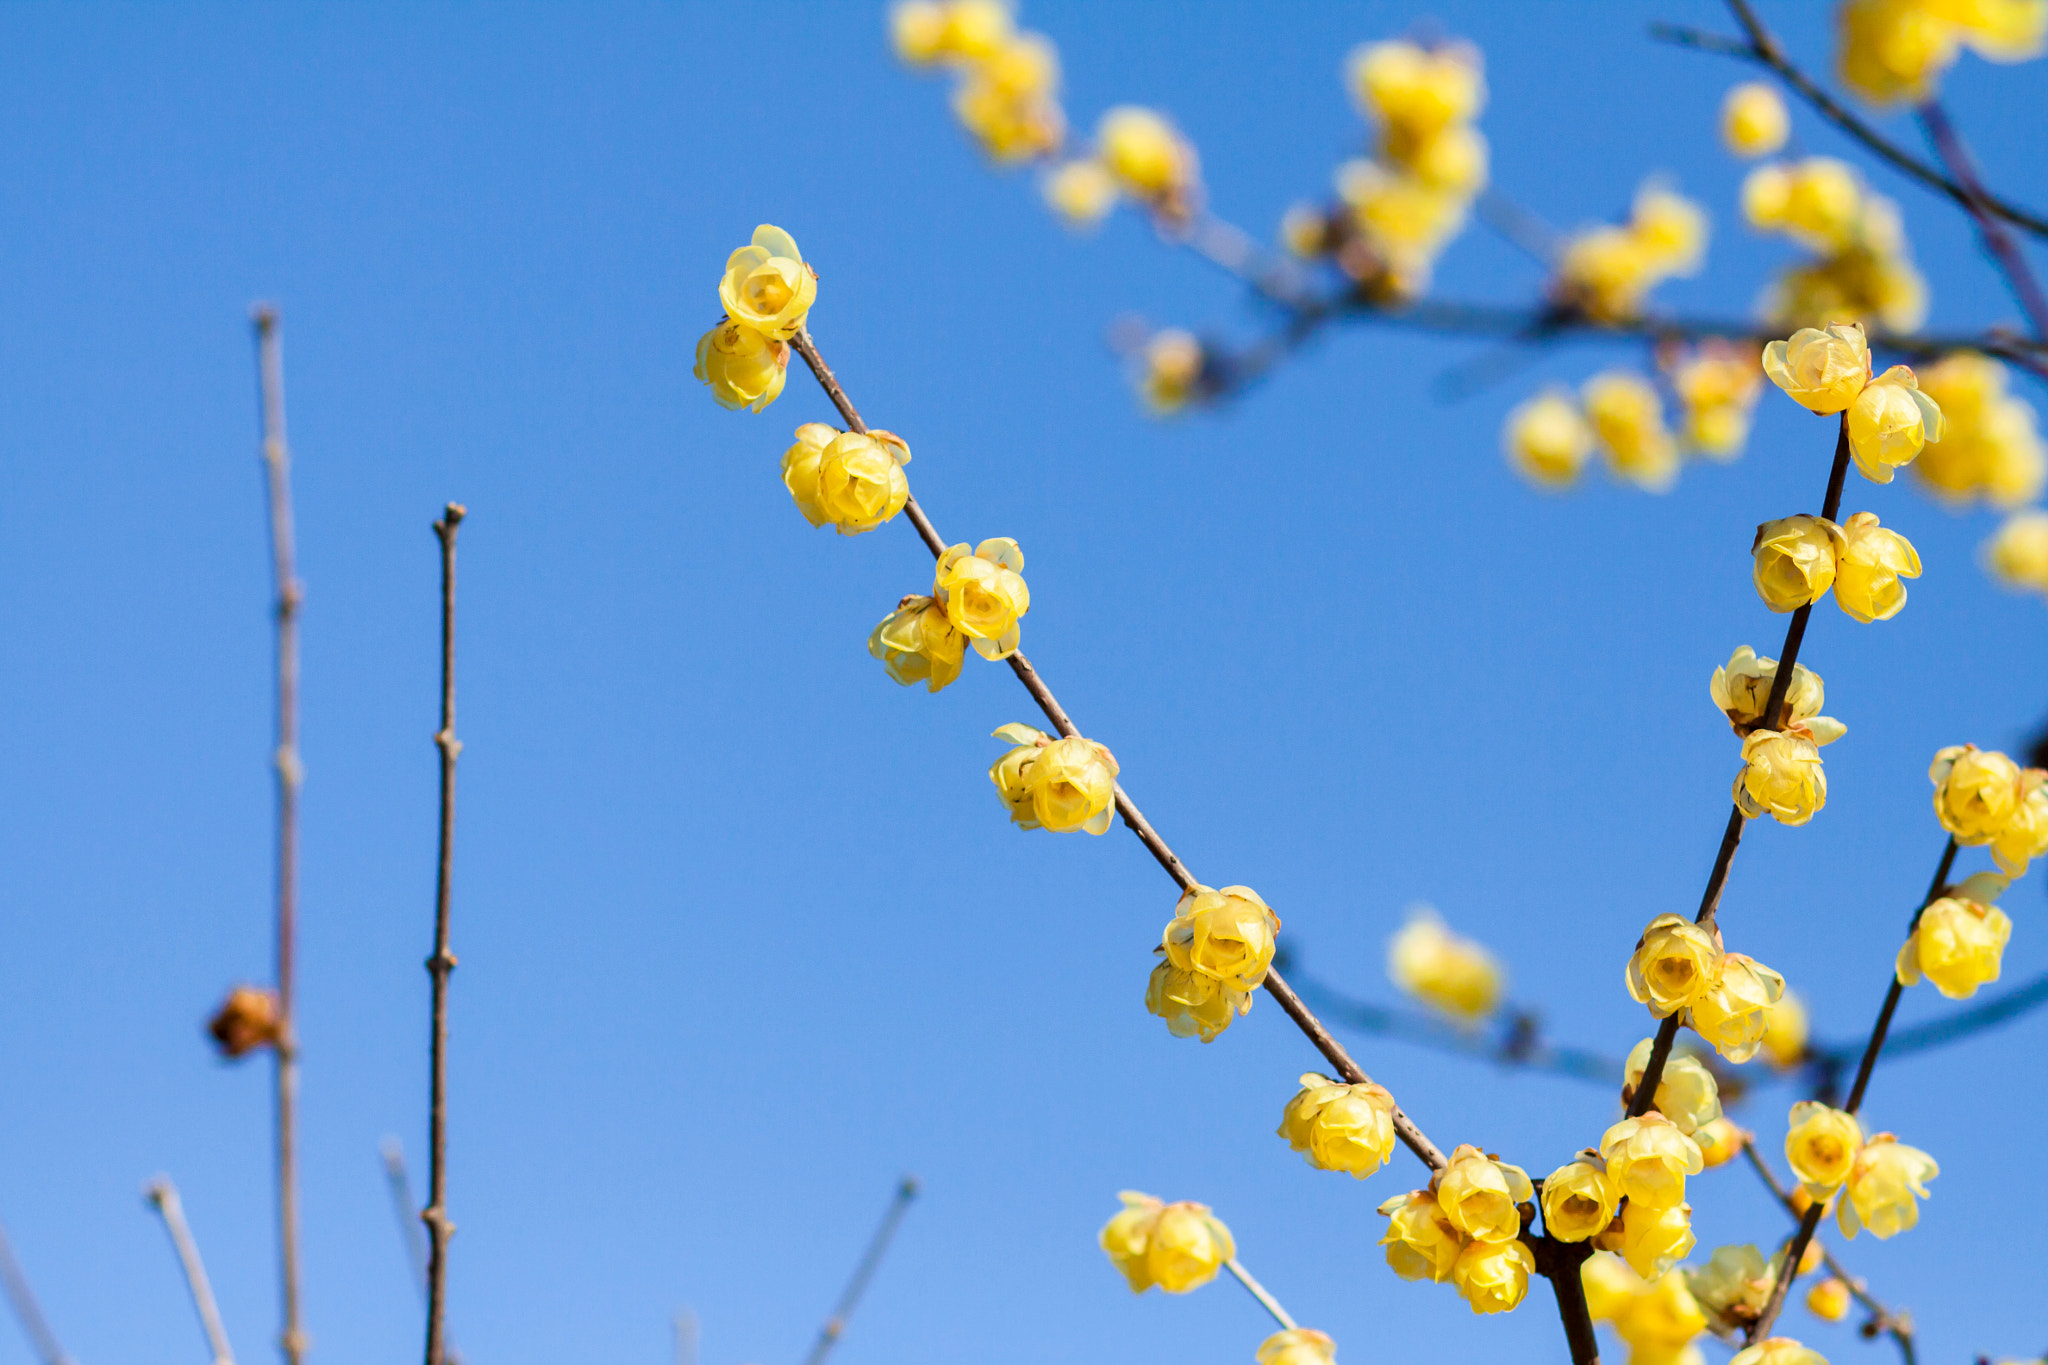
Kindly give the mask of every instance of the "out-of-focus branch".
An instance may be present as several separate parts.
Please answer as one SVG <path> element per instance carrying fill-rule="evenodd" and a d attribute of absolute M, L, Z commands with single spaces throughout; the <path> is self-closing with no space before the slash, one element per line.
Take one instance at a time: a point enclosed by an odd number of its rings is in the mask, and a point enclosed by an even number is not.
<path fill-rule="evenodd" d="M 44 1365 L 76 1365 L 75 1361 L 64 1349 L 49 1326 L 31 1286 L 14 1253 L 4 1227 L 0 1225 L 0 1283 L 23 1330 Z"/>
<path fill-rule="evenodd" d="M 416 1289 L 420 1292 L 424 1304 L 427 1280 L 427 1249 L 424 1231 L 410 1186 L 409 1174 L 401 1145 L 396 1138 L 387 1138 L 381 1146 L 382 1162 L 398 1231 Z"/>
<path fill-rule="evenodd" d="M 2048 301 L 2013 235 L 1991 211 L 1972 156 L 1939 100 L 1929 99 L 1918 111 L 1919 118 L 1945 168 L 1968 195 L 1967 207 L 1987 252 L 1993 259 L 2027 317 L 2037 340 L 2048 340 Z"/>
<path fill-rule="evenodd" d="M 817 1340 L 805 1361 L 805 1365 L 822 1365 L 838 1342 L 887 1251 L 906 1212 L 921 1189 L 916 1177 L 906 1176 L 899 1183 L 889 1206 L 834 1308 L 822 1326 Z M 680 1319 L 678 1329 L 678 1353 L 681 1349 Z M 694 1334 L 691 1345 L 694 1352 Z"/>
<path fill-rule="evenodd" d="M 145 1186 L 145 1197 L 160 1216 L 169 1234 L 181 1266 L 188 1289 L 213 1356 L 213 1365 L 234 1365 L 234 1357 L 199 1250 L 187 1224 L 178 1192 L 168 1176 L 158 1176 Z"/>
<path fill-rule="evenodd" d="M 1284 1330 L 1297 1330 L 1298 1325 L 1274 1296 L 1236 1259 L 1226 1261 L 1225 1267 Z"/>
<path fill-rule="evenodd" d="M 1965 186 L 1901 148 L 1816 83 L 1793 63 L 1745 0 L 1728 0 L 1729 8 L 1746 35 L 1746 40 L 1732 39 L 1687 27 L 1660 23 L 1651 25 L 1650 33 L 1656 39 L 1753 63 L 1769 70 L 1827 120 L 1899 172 L 1970 210 L 1974 198 Z M 1994 196 L 1984 196 L 1983 209 L 2038 236 L 2048 237 L 2048 218 Z"/>

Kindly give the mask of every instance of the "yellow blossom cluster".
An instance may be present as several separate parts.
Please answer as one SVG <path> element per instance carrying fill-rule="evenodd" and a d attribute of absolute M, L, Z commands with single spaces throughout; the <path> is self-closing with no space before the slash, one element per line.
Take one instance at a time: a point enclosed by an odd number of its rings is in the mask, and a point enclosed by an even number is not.
<path fill-rule="evenodd" d="M 1021 574 L 1025 561 L 1014 539 L 991 538 L 970 549 L 965 543 L 949 547 L 939 558 L 930 595 L 907 595 L 871 632 L 867 648 L 894 681 L 906 686 L 923 681 L 930 692 L 937 692 L 959 676 L 968 646 L 990 661 L 1008 658 L 1019 647 L 1021 617 L 1029 611 L 1029 590 Z M 785 475 L 799 508 L 814 525 L 824 522 L 806 506 L 804 489 L 836 489 L 840 482 L 831 462 L 833 452 L 856 438 L 881 451 L 903 443 L 886 432 L 871 432 L 868 437 L 837 435 L 825 446 L 814 470 L 802 464 L 806 428 L 799 429 L 799 442 L 785 457 Z M 887 466 L 895 481 L 882 496 L 880 464 L 876 465 L 875 488 L 860 505 L 868 510 L 869 519 L 851 526 L 840 522 L 841 533 L 855 533 L 892 518 L 908 499 L 908 490 L 896 465 Z M 803 473 L 803 482 L 792 475 L 792 460 Z M 899 461 L 910 458 L 904 446 Z"/>
<path fill-rule="evenodd" d="M 1274 954 L 1281 921 L 1251 887 L 1231 886 L 1219 890 L 1196 884 L 1185 890 L 1155 952 L 1161 957 L 1148 979 L 1145 1001 L 1147 1011 L 1165 1020 L 1175 1037 L 1198 1036 L 1203 1043 L 1212 1042 L 1237 1017 L 1251 1009 L 1251 993 L 1263 984 Z"/>
<path fill-rule="evenodd" d="M 1650 378 L 1627 370 L 1608 370 L 1589 378 L 1578 395 L 1553 385 L 1511 410 L 1502 428 L 1502 447 L 1512 468 L 1538 487 L 1558 490 L 1574 483 L 1597 448 L 1614 476 L 1651 492 L 1666 492 L 1675 484 L 1684 455 L 1697 454 L 1723 461 L 1735 456 L 1746 439 L 1763 374 L 1748 348 L 1711 337 L 1696 346 L 1661 348 L 1659 360 L 1682 414 L 1677 431 L 1666 420 L 1664 398 Z"/>
<path fill-rule="evenodd" d="M 1187 1200 L 1170 1204 L 1142 1192 L 1124 1191 L 1118 1195 L 1124 1206 L 1099 1232 L 1098 1242 L 1136 1294 L 1156 1286 L 1169 1293 L 1184 1294 L 1209 1282 L 1237 1254 L 1231 1233 L 1207 1206 Z"/>
<path fill-rule="evenodd" d="M 1964 745 L 1941 748 L 1930 767 L 1929 776 L 1935 786 L 1934 807 L 1942 827 L 1964 846 L 1989 845 L 1999 868 L 2012 877 L 2024 876 L 2031 859 L 2048 853 L 2048 769 L 2024 769 L 2003 753 Z"/>
<path fill-rule="evenodd" d="M 1791 1106 L 1785 1147 L 1787 1158 L 1806 1195 L 1814 1201 L 1834 1200 L 1837 1223 L 1845 1237 L 1853 1238 L 1865 1227 L 1882 1240 L 1917 1225 L 1919 1200 L 1928 1197 L 1926 1182 L 1938 1176 L 1940 1168 L 1926 1152 L 1899 1143 L 1894 1135 L 1884 1132 L 1866 1138 L 1856 1116 L 1815 1101 L 1803 1101 Z"/>
<path fill-rule="evenodd" d="M 1747 955 L 1724 951 L 1717 934 L 1674 914 L 1662 914 L 1648 924 L 1626 967 L 1625 983 L 1631 997 L 1660 1019 L 1682 1012 L 1682 1020 L 1732 1063 L 1748 1061 L 1762 1045 L 1773 1009 L 1784 995 L 1784 980 L 1778 973 Z"/>
<path fill-rule="evenodd" d="M 1521 1207 L 1534 1199 L 1534 1186 L 1524 1171 L 1468 1144 L 1458 1146 L 1427 1188 L 1392 1197 L 1378 1209 L 1391 1220 L 1381 1242 L 1390 1266 L 1402 1279 L 1452 1283 L 1476 1314 L 1510 1311 L 1522 1302 L 1535 1269 L 1534 1255 L 1520 1238 L 1525 1222 Z"/>
<path fill-rule="evenodd" d="M 1647 1281 L 1613 1253 L 1599 1250 L 1582 1264 L 1581 1279 L 1593 1321 L 1608 1323 L 1630 1348 L 1630 1365 L 1704 1365 L 1704 1358 L 1693 1342 L 1706 1328 L 1708 1319 L 1692 1296 L 1683 1270 L 1672 1270 Z"/>
<path fill-rule="evenodd" d="M 1792 162 L 1767 162 L 1753 169 L 1742 184 L 1741 203 L 1746 220 L 1759 231 L 1783 235 L 1812 253 L 1786 270 L 1767 291 L 1763 301 L 1765 315 L 1782 326 L 1810 326 L 1841 318 L 1872 321 L 1898 333 L 1915 329 L 1927 312 L 1927 286 L 1912 260 L 1897 205 L 1870 190 L 1852 166 L 1830 157 L 1812 157 Z"/>
<path fill-rule="evenodd" d="M 731 253 L 718 289 L 726 316 L 698 341 L 694 376 L 709 386 L 720 407 L 760 412 L 776 400 L 784 386 L 790 353 L 789 339 L 797 333 L 816 296 L 817 274 L 805 263 L 794 240 L 780 228 L 765 224 L 756 228 L 750 244 Z"/>
<path fill-rule="evenodd" d="M 1460 1020 L 1477 1020 L 1491 1013 L 1499 1002 L 1505 978 L 1499 963 L 1481 944 L 1452 932 L 1430 906 L 1420 905 L 1411 908 L 1407 922 L 1388 942 L 1388 976 L 1403 991 Z"/>
<path fill-rule="evenodd" d="M 1565 247 L 1551 291 L 1558 302 L 1598 322 L 1624 322 L 1640 316 L 1647 293 L 1665 279 L 1696 273 L 1704 258 L 1709 226 L 1703 210 L 1655 178 L 1638 189 L 1627 224 L 1591 227 L 1575 235 Z"/>
<path fill-rule="evenodd" d="M 1704 1153 L 1718 1142 L 1720 1130 L 1713 1125 L 1722 1113 L 1717 1083 L 1711 1071 L 1696 1057 L 1673 1050 L 1668 1056 L 1652 1102 L 1652 1109 L 1670 1120 L 1683 1134 L 1694 1139 Z M 1626 1059 L 1623 1095 L 1624 1104 L 1630 1101 L 1646 1070 L 1655 1040 L 1647 1038 L 1640 1041 Z"/>
<path fill-rule="evenodd" d="M 1783 97 L 1774 86 L 1763 82 L 1745 82 L 1730 89 L 1724 99 L 1721 111 L 1721 128 L 1724 144 L 1737 156 L 1748 159 L 1774 154 L 1784 146 L 1790 135 L 1790 115 Z"/>
<path fill-rule="evenodd" d="M 1754 407 L 1762 389 L 1763 375 L 1751 348 L 1718 338 L 1708 338 L 1694 347 L 1672 348 L 1660 354 L 1661 363 L 1684 412 L 1682 438 L 1685 448 L 1717 460 L 1729 460 L 1739 453 L 1748 436 Z"/>
<path fill-rule="evenodd" d="M 808 423 L 796 429 L 794 443 L 785 452 L 782 462 L 783 478 L 798 511 L 814 528 L 830 524 L 842 535 L 862 534 L 892 519 L 908 501 L 910 487 L 902 468 L 912 459 L 906 442 L 888 431 L 846 432 L 822 423 Z"/>
<path fill-rule="evenodd" d="M 905 0 L 890 11 L 891 38 L 898 56 L 913 67 L 949 67 L 958 77 L 952 105 L 959 120 L 992 160 L 1005 164 L 1056 154 L 1065 139 L 1066 120 L 1059 102 L 1060 65 L 1056 48 L 1043 34 L 1017 31 L 1011 7 L 1002 0 Z"/>
<path fill-rule="evenodd" d="M 1998 980 L 2002 966 L 2002 953 L 2012 934 L 2011 920 L 1995 903 L 2009 885 L 2008 879 L 1988 872 L 1973 875 L 1923 908 L 1897 957 L 1896 974 L 1902 985 L 1911 986 L 1925 978 L 1949 999 L 1972 997 L 1980 985 Z"/>
<path fill-rule="evenodd" d="M 2010 588 L 2048 594 L 2048 511 L 2034 509 L 2010 516 L 1984 545 L 1983 555 L 1987 570 Z"/>
<path fill-rule="evenodd" d="M 1916 375 L 1908 366 L 1894 366 L 1872 379 L 1869 346 L 1861 323 L 1831 323 L 1825 328 L 1802 327 L 1785 340 L 1768 343 L 1762 357 L 1764 373 L 1797 403 L 1818 414 L 1844 413 L 1850 452 L 1860 472 L 1875 483 L 1890 483 L 1897 468 L 1912 463 L 1929 443 L 1939 443 L 1945 435 L 1946 422 L 1939 404 L 1920 388 Z"/>
<path fill-rule="evenodd" d="M 1916 551 L 1906 537 L 1882 527 L 1875 513 L 1857 512 L 1840 525 L 1820 517 L 1801 515 L 1760 524 L 1752 546 L 1754 583 L 1761 600 L 1774 612 L 1790 612 L 1812 604 L 1832 588 L 1837 605 L 1852 618 L 1865 623 L 1891 619 L 1904 606 L 1908 593 L 1901 579 L 1918 577 L 1923 569 Z"/>
<path fill-rule="evenodd" d="M 1920 482 L 1940 500 L 1958 508 L 1980 498 L 2000 508 L 2015 508 L 2036 500 L 2048 479 L 2048 452 L 2038 431 L 2034 407 L 2008 390 L 2006 366 L 1975 351 L 1951 353 L 1919 376 L 1919 390 L 1937 404 L 1946 421 L 1940 444 L 1924 450 L 1912 467 Z"/>
<path fill-rule="evenodd" d="M 1390 1158 L 1396 1139 L 1393 1123 L 1395 1103 L 1390 1091 L 1369 1081 L 1350 1085 L 1313 1071 L 1300 1076 L 1301 1088 L 1285 1108 L 1278 1134 L 1315 1169 L 1345 1172 L 1360 1180 L 1373 1173 Z"/>
<path fill-rule="evenodd" d="M 2048 4 L 2041 0 L 1847 0 L 1838 9 L 1838 72 L 1843 83 L 1879 107 L 1924 100 L 1934 95 L 1937 81 L 1965 47 L 1994 62 L 2017 62 L 2040 55 L 2048 35 Z"/>
<path fill-rule="evenodd" d="M 1077 736 L 1056 738 L 1029 726 L 1013 722 L 992 733 L 1014 745 L 991 767 L 989 775 L 1013 823 L 1026 830 L 1043 828 L 1057 833 L 1083 830 L 1100 836 L 1111 826 L 1119 765 L 1106 747 Z"/>
<path fill-rule="evenodd" d="M 1684 1279 L 1710 1330 L 1722 1333 L 1745 1329 L 1759 1318 L 1773 1286 L 1783 1253 L 1767 1261 L 1754 1245 L 1719 1246 L 1703 1267 L 1685 1269 Z"/>

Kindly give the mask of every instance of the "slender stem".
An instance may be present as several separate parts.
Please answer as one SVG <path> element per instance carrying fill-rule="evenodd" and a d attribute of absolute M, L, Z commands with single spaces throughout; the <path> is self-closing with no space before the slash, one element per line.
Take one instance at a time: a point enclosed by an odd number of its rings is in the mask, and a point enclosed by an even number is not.
<path fill-rule="evenodd" d="M 1236 1258 L 1226 1261 L 1225 1267 L 1275 1320 L 1285 1330 L 1291 1331 L 1298 1330 L 1298 1325 L 1278 1301 Z"/>
<path fill-rule="evenodd" d="M 2048 301 L 2012 234 L 1987 207 L 1987 197 L 1971 155 L 1940 102 L 1932 98 L 1921 106 L 1917 114 L 1946 171 L 1967 193 L 1966 207 L 1977 226 L 1982 241 L 2027 316 L 2036 340 L 2048 340 Z"/>
<path fill-rule="evenodd" d="M 694 1310 L 686 1308 L 675 1313 L 672 1323 L 672 1343 L 673 1365 L 697 1365 L 698 1353 L 699 1323 Z"/>
<path fill-rule="evenodd" d="M 263 458 L 266 475 L 275 592 L 277 737 L 274 759 L 277 777 L 277 960 L 278 1032 L 275 1047 L 278 1206 L 283 1324 L 280 1345 L 288 1365 L 299 1365 L 310 1345 L 301 1321 L 296 1140 L 298 1045 L 295 1023 L 295 977 L 298 858 L 298 803 L 304 775 L 299 750 L 299 658 L 298 625 L 303 593 L 295 571 L 295 545 L 279 317 L 274 307 L 259 304 L 253 314 L 258 349 Z"/>
<path fill-rule="evenodd" d="M 22 1328 L 44 1365 L 76 1365 L 75 1361 L 64 1349 L 53 1333 L 8 1239 L 4 1226 L 0 1226 L 0 1283 Z"/>
<path fill-rule="evenodd" d="M 168 1177 L 159 1176 L 148 1183 L 144 1190 L 147 1200 L 159 1213 L 171 1238 L 183 1271 L 187 1286 L 216 1365 L 233 1365 L 234 1357 L 197 1244 L 190 1231 L 178 1192 Z"/>
<path fill-rule="evenodd" d="M 893 1198 L 833 1310 L 822 1326 L 818 1337 L 805 1361 L 805 1365 L 821 1365 L 837 1344 L 888 1249 L 906 1212 L 921 1190 L 916 1177 L 906 1176 L 898 1185 Z"/>
<path fill-rule="evenodd" d="M 1599 1365 L 1598 1345 L 1580 1268 L 1592 1249 L 1590 1244 L 1557 1243 L 1546 1237 L 1556 1263 L 1546 1272 L 1551 1282 L 1574 1365 Z"/>
<path fill-rule="evenodd" d="M 427 1249 L 424 1231 L 414 1199 L 401 1145 L 393 1138 L 385 1141 L 381 1150 L 387 1185 L 400 1237 L 415 1285 L 424 1305 L 427 1280 Z"/>
<path fill-rule="evenodd" d="M 462 505 L 450 502 L 434 527 L 441 551 L 441 679 L 440 724 L 434 738 L 439 756 L 439 834 L 434 951 L 425 964 L 432 980 L 429 1181 L 429 1203 L 420 1216 L 428 1231 L 426 1365 L 443 1365 L 446 1358 L 446 1273 L 448 1242 L 455 1229 L 446 1211 L 447 1142 L 447 1002 L 449 978 L 457 960 L 450 948 L 450 927 L 456 764 L 462 746 L 455 733 L 455 614 L 457 530 L 466 512 Z"/>

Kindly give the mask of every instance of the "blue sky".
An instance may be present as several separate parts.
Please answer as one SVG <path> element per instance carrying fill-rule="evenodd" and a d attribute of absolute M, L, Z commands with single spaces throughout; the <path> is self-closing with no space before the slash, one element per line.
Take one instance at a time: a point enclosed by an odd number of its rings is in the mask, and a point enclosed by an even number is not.
<path fill-rule="evenodd" d="M 1363 327 L 1333 334 L 1229 410 L 1161 425 L 1140 414 L 1103 336 L 1117 315 L 1244 332 L 1259 321 L 1233 288 L 1127 215 L 1077 242 L 1040 211 L 1028 176 L 990 174 L 950 121 L 943 88 L 892 64 L 878 6 L 15 6 L 0 13 L 0 394 L 0 897 L 9 930 L 0 963 L 0 1212 L 62 1338 L 83 1362 L 196 1360 L 201 1343 L 140 1183 L 161 1170 L 180 1182 L 240 1355 L 262 1360 L 275 1332 L 266 1075 L 215 1061 L 199 1027 L 226 986 L 268 973 L 270 642 L 247 304 L 282 304 L 306 605 L 304 975 L 306 1273 L 315 1362 L 404 1357 L 420 1322 L 381 1183 L 379 1139 L 423 1149 L 434 820 L 435 513 L 463 500 L 462 780 L 454 977 L 453 1331 L 469 1362 L 664 1359 L 670 1313 L 695 1306 L 707 1365 L 798 1359 L 901 1172 L 927 1185 L 839 1360 L 1248 1359 L 1267 1325 L 1234 1286 L 1134 1301 L 1092 1243 L 1120 1187 L 1213 1203 L 1258 1275 L 1345 1357 L 1565 1358 L 1546 1290 L 1509 1318 L 1476 1322 L 1450 1291 L 1398 1282 L 1378 1256 L 1376 1202 L 1420 1178 L 1407 1158 L 1361 1187 L 1305 1167 L 1271 1133 L 1310 1051 L 1268 1000 L 1212 1047 L 1172 1038 L 1138 1003 L 1172 889 L 1133 840 L 1015 832 L 987 787 L 995 726 L 1034 715 L 1006 670 L 979 665 L 939 697 L 894 688 L 862 648 L 869 626 L 931 571 L 907 525 L 846 541 L 803 525 L 775 474 L 790 428 L 830 412 L 801 374 L 765 417 L 720 412 L 688 372 L 725 254 L 763 220 L 789 228 L 824 276 L 812 329 L 866 415 L 909 439 L 916 493 L 950 539 L 1015 536 L 1030 559 L 1025 649 L 1198 877 L 1259 888 L 1316 974 L 1384 1001 L 1383 943 L 1417 899 L 1496 948 L 1556 1036 L 1619 1053 L 1650 1029 L 1619 977 L 1643 922 L 1697 904 L 1736 758 L 1705 681 L 1739 643 L 1773 652 L 1783 630 L 1747 586 L 1751 528 L 1817 502 L 1832 433 L 1769 394 L 1748 455 L 1655 498 L 1595 481 L 1565 498 L 1528 491 L 1498 457 L 1500 417 L 1542 378 L 1576 381 L 1627 350 L 1577 346 L 1454 406 L 1428 389 L 1472 344 Z M 1198 143 L 1217 210 L 1259 232 L 1326 183 L 1362 132 L 1337 79 L 1348 48 L 1431 14 L 1487 51 L 1496 186 L 1561 226 L 1618 214 L 1645 173 L 1667 171 L 1715 220 L 1709 271 L 1659 297 L 1697 312 L 1745 308 L 1787 251 L 1734 219 L 1740 169 L 1711 138 L 1730 63 L 1649 43 L 1654 17 L 1726 27 L 1706 0 L 1656 5 L 1026 6 L 1061 48 L 1076 123 L 1127 100 L 1168 107 Z M 1941 744 L 2015 745 L 2044 712 L 2042 604 L 1996 591 L 1973 563 L 1991 519 L 1855 480 L 1847 501 L 1908 533 L 1928 564 L 1900 618 L 1868 628 L 1823 608 L 1805 646 L 1850 737 L 1827 751 L 1831 801 L 1811 827 L 1750 832 L 1722 913 L 1730 943 L 1784 970 L 1830 1038 L 1867 1029 L 1902 925 L 1940 847 L 1923 770 Z M 1919 1320 L 1927 1360 L 2039 1351 L 2040 1126 L 2038 1014 L 1988 1041 L 1882 1069 L 1866 1112 L 1944 1164 L 1920 1229 L 1847 1259 Z M 1471 1140 L 1546 1171 L 1612 1120 L 1601 1092 L 1359 1037 L 1354 1052 L 1441 1144 Z M 2048 199 L 2018 108 L 2040 102 L 2042 71 L 1963 61 L 1952 103 L 1997 184 L 2027 203 Z M 1943 328 L 2014 314 L 1953 211 L 1878 170 L 1901 204 Z M 1520 301 L 1540 284 L 1530 262 L 1474 228 L 1438 271 L 1445 296 Z M 1702 1247 L 1781 1233 L 1746 1172 L 1729 1167 L 1695 1188 Z M 2032 882 L 2015 889 L 2008 982 L 2048 964 Z M 1787 1325 L 1840 1362 L 1881 1350 L 1792 1309 Z M 1789 42 L 1821 61 L 1819 7 L 1774 6 Z M 1781 1089 L 1741 1114 L 1768 1136 L 1782 1132 Z"/>

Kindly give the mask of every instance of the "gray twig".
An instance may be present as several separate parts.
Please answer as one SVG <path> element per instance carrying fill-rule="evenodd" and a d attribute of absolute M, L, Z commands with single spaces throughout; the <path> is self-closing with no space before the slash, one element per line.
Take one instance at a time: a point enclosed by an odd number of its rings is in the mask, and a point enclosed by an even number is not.
<path fill-rule="evenodd" d="M 167 1176 L 157 1176 L 145 1186 L 145 1198 L 161 1217 L 174 1246 L 192 1300 L 213 1357 L 213 1365 L 234 1365 L 234 1357 L 197 1244 L 191 1233 L 177 1189 Z"/>

